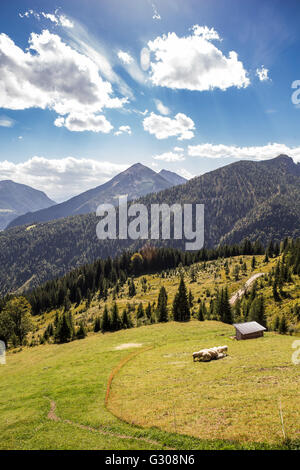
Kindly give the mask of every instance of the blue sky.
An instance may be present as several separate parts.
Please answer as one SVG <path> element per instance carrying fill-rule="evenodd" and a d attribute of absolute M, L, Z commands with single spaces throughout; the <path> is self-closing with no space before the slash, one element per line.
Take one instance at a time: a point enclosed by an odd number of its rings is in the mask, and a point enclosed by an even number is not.
<path fill-rule="evenodd" d="M 282 151 L 288 153 L 300 162 L 299 109 L 291 100 L 293 82 L 300 78 L 300 42 L 299 23 L 300 5 L 298 1 L 257 0 L 184 0 L 96 0 L 28 1 L 16 2 L 1 0 L 0 13 L 0 179 L 12 179 L 45 190 L 53 199 L 60 200 L 102 183 L 138 160 L 156 170 L 164 168 L 189 176 L 198 175 L 238 159 L 270 159 Z M 141 64 L 141 50 L 144 60 Z"/>

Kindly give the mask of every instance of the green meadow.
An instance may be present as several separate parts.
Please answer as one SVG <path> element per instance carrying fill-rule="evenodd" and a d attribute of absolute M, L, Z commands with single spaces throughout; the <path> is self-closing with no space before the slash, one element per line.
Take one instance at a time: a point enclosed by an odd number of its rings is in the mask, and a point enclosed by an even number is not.
<path fill-rule="evenodd" d="M 88 338 L 61 345 L 48 344 L 7 354 L 7 364 L 0 367 L 1 449 L 220 449 L 297 447 L 300 426 L 299 405 L 299 367 L 291 363 L 293 337 L 267 333 L 264 338 L 242 342 L 232 340 L 233 327 L 214 321 L 199 322 L 194 320 L 186 324 L 170 323 L 147 326 L 111 333 L 89 334 Z M 192 353 L 196 348 L 228 343 L 229 353 L 227 358 L 209 363 L 192 362 Z M 285 436 L 284 441 L 279 410 L 279 398 L 283 415 Z M 106 405 L 105 398 L 109 379 L 115 369 Z"/>

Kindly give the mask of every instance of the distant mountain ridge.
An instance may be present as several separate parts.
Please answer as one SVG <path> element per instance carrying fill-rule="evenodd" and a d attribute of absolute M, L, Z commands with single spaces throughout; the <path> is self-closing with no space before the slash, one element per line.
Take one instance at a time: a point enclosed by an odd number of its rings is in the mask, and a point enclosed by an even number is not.
<path fill-rule="evenodd" d="M 158 174 L 162 176 L 165 179 L 174 185 L 176 185 L 185 184 L 187 181 L 187 179 L 181 176 L 176 173 L 172 172 L 168 170 L 162 169 Z"/>
<path fill-rule="evenodd" d="M 300 166 L 287 156 L 281 156 L 267 161 L 238 161 L 190 180 L 186 184 L 172 187 L 159 192 L 141 197 L 138 202 L 150 207 L 151 203 L 162 204 L 205 204 L 205 247 L 210 248 L 224 242 L 237 243 L 248 237 L 252 242 L 259 239 L 265 244 L 271 239 L 278 242 L 287 236 L 296 238 L 300 236 Z M 30 289 L 49 279 L 61 276 L 73 268 L 93 261 L 98 258 L 115 257 L 127 248 L 136 250 L 144 246 L 147 240 L 98 240 L 96 236 L 96 226 L 99 220 L 93 213 L 85 215 L 78 215 L 37 225 L 28 231 L 25 227 L 16 227 L 0 233 L 0 292 L 4 293 L 18 289 Z M 151 244 L 184 248 L 184 240 L 151 240 Z"/>
<path fill-rule="evenodd" d="M 133 165 L 107 182 L 103 184 L 78 195 L 66 201 L 46 209 L 40 210 L 23 215 L 17 218 L 10 223 L 9 228 L 14 227 L 19 225 L 32 224 L 54 220 L 70 216 L 95 212 L 99 204 L 107 203 L 118 204 L 118 195 L 127 195 L 128 200 L 133 200 L 150 193 L 155 193 L 173 186 L 175 184 L 181 184 L 187 181 L 174 173 L 165 171 L 166 177 L 139 163 Z"/>
<path fill-rule="evenodd" d="M 0 183 L 0 230 L 4 229 L 11 221 L 20 215 L 27 213 L 29 211 L 36 211 L 40 209 L 44 209 L 56 204 L 43 192 L 26 185 L 17 183 L 11 180 L 2 180 Z"/>

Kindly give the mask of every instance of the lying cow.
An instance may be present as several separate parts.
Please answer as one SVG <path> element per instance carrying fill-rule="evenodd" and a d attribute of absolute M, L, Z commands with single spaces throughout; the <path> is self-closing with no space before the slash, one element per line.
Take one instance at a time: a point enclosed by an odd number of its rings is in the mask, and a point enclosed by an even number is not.
<path fill-rule="evenodd" d="M 220 359 L 226 357 L 228 349 L 228 346 L 221 346 L 217 347 L 211 348 L 201 350 L 193 353 L 193 361 L 195 362 L 196 359 L 203 362 L 208 362 L 212 360 Z"/>

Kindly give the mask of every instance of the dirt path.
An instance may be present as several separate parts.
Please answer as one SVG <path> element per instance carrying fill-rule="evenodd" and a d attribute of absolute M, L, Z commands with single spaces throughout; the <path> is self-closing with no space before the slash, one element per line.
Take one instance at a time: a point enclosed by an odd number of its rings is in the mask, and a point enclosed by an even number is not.
<path fill-rule="evenodd" d="M 266 273 L 256 273 L 247 280 L 243 288 L 242 288 L 237 292 L 230 298 L 230 305 L 234 305 L 238 298 L 240 298 L 244 295 L 247 290 L 255 281 L 257 279 L 265 274 Z"/>
<path fill-rule="evenodd" d="M 90 426 L 85 425 L 69 420 L 60 418 L 56 413 L 56 403 L 52 400 L 45 396 L 50 402 L 50 410 L 47 416 L 49 420 L 57 422 L 61 422 L 67 424 L 92 432 L 98 433 L 102 435 L 114 437 L 119 439 L 134 440 L 141 441 L 154 446 L 158 447 L 158 449 L 175 450 L 164 446 L 160 442 L 146 438 L 129 435 L 124 435 L 98 428 L 94 428 Z M 108 409 L 108 402 L 111 386 L 113 379 L 123 366 L 134 357 L 143 352 L 152 348 L 152 346 L 144 348 L 137 352 L 132 353 L 120 362 L 116 368 L 112 372 L 109 378 L 105 400 L 105 405 Z M 122 422 L 118 416 L 114 415 L 118 419 Z"/>
<path fill-rule="evenodd" d="M 54 400 L 50 400 L 50 410 L 47 416 L 50 420 L 57 422 L 61 422 L 63 423 L 72 425 L 78 428 L 92 432 L 98 433 L 102 435 L 114 437 L 120 439 L 133 440 L 142 441 L 149 444 L 156 446 L 160 448 L 163 447 L 160 442 L 145 438 L 129 435 L 124 435 L 101 429 L 97 428 L 94 428 L 90 426 L 80 424 L 70 420 L 60 418 L 56 413 L 56 404 Z"/>

